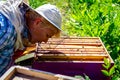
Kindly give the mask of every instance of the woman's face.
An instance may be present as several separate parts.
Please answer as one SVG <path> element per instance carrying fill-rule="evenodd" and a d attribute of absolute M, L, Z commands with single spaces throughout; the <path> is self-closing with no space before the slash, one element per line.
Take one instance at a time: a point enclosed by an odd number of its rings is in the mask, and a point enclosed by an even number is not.
<path fill-rule="evenodd" d="M 31 43 L 41 42 L 39 43 L 43 42 L 47 42 L 49 38 L 50 38 L 57 33 L 58 29 L 57 31 L 57 28 L 56 28 L 51 24 L 49 22 L 45 22 L 44 20 L 44 22 L 41 20 L 37 22 L 33 22 L 33 24 L 31 24 L 29 28 L 30 32 L 30 38 L 29 38 Z"/>

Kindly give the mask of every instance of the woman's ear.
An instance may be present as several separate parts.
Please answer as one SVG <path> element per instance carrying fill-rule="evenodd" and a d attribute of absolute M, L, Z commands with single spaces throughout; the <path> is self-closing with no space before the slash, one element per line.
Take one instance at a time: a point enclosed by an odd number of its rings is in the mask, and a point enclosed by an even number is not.
<path fill-rule="evenodd" d="M 41 18 L 36 18 L 34 21 L 36 25 L 40 23 L 41 22 L 42 22 Z"/>

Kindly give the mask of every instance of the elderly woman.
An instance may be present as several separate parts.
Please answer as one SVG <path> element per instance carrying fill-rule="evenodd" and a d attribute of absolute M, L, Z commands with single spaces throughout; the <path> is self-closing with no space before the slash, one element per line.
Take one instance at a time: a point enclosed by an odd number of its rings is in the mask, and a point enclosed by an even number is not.
<path fill-rule="evenodd" d="M 1 4 L 0 5 L 0 76 L 4 74 L 4 73 L 11 65 L 13 55 L 16 54 L 17 50 L 24 50 L 27 45 L 28 47 L 31 43 L 33 44 L 39 42 L 39 43 L 43 42 L 47 42 L 49 38 L 50 38 L 53 36 L 59 36 L 61 29 L 61 16 L 59 11 L 56 7 L 56 6 L 50 4 L 46 4 L 41 6 L 34 10 L 31 8 L 21 0 L 7 0 L 7 1 Z"/>

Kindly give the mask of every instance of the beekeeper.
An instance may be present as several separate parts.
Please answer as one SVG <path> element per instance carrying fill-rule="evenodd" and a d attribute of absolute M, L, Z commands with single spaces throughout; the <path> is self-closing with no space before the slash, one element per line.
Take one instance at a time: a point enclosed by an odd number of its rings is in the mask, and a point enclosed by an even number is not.
<path fill-rule="evenodd" d="M 16 54 L 17 50 L 24 50 L 26 46 L 28 46 L 37 42 L 41 43 L 42 42 L 47 42 L 49 38 L 53 37 L 51 36 L 56 36 L 58 37 L 60 33 L 61 29 L 61 15 L 59 11 L 56 7 L 56 6 L 50 4 L 46 4 L 41 6 L 34 10 L 26 4 L 21 0 L 8 0 L 6 1 L 1 3 L 0 6 L 0 76 L 2 76 L 6 70 L 10 67 L 13 60 L 12 59 L 13 55 Z"/>

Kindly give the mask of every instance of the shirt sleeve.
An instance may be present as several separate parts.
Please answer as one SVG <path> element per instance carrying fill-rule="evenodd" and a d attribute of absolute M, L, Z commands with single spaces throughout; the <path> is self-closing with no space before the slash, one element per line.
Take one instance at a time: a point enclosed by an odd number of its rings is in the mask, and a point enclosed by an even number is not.
<path fill-rule="evenodd" d="M 0 13 L 0 76 L 7 70 L 10 65 L 10 64 L 12 60 L 12 56 L 14 53 L 14 46 L 16 39 L 16 32 L 14 27 L 10 21 L 3 15 Z"/>

